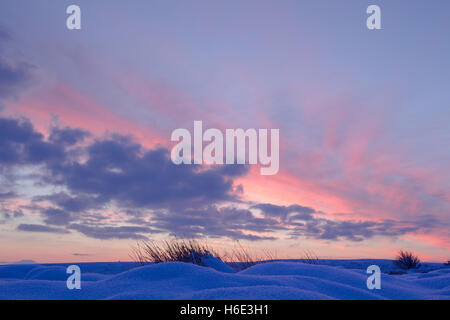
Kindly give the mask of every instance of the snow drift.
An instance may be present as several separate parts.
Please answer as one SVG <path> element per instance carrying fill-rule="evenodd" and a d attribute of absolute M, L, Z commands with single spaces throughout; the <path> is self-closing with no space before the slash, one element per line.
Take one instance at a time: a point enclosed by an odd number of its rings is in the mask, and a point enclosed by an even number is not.
<path fill-rule="evenodd" d="M 92 263 L 78 264 L 82 272 L 82 290 L 68 290 L 66 285 L 67 275 L 65 271 L 68 265 L 20 265 L 0 266 L 0 299 L 450 299 L 450 268 L 444 268 L 424 273 L 417 272 L 400 275 L 382 274 L 381 290 L 369 290 L 366 286 L 367 275 L 362 264 L 360 269 L 349 269 L 344 266 L 312 265 L 295 262 L 275 262 L 259 264 L 240 272 L 234 272 L 214 261 L 213 268 L 203 267 L 187 263 L 164 263 L 139 267 L 132 263 Z"/>

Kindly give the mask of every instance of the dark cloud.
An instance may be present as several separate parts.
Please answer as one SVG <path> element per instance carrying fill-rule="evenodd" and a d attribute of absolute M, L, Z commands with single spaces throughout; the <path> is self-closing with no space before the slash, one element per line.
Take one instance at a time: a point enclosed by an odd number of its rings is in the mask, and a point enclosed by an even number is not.
<path fill-rule="evenodd" d="M 6 219 L 15 218 L 19 218 L 24 216 L 24 214 L 22 210 L 20 209 L 12 210 L 8 210 L 4 209 L 3 211 L 2 209 L 3 214 Z"/>
<path fill-rule="evenodd" d="M 16 210 L 14 210 L 13 213 L 13 217 L 15 218 L 19 218 L 24 216 L 24 214 L 22 210 L 20 209 Z"/>
<path fill-rule="evenodd" d="M 0 192 L 0 201 L 2 200 L 9 199 L 17 197 L 17 194 L 16 193 L 12 191 L 7 191 L 9 192 Z"/>
<path fill-rule="evenodd" d="M 280 219 L 289 230 L 289 234 L 294 238 L 303 237 L 326 240 L 339 240 L 360 241 L 377 236 L 388 236 L 393 237 L 402 235 L 406 233 L 434 227 L 437 225 L 437 221 L 428 217 L 420 217 L 413 221 L 406 221 L 402 222 L 391 220 L 384 220 L 379 222 L 367 221 L 337 220 L 332 220 L 317 216 L 318 212 L 312 208 L 299 205 L 282 206 L 266 203 L 262 203 L 251 206 L 255 209 L 259 209 L 265 217 L 275 217 Z"/>
<path fill-rule="evenodd" d="M 85 211 L 89 209 L 98 209 L 96 198 L 88 195 L 84 195 L 72 196 L 64 192 L 60 192 L 49 195 L 43 196 L 35 196 L 32 201 L 36 202 L 49 201 L 63 210 L 75 213 L 79 213 Z"/>
<path fill-rule="evenodd" d="M 65 146 L 72 146 L 82 141 L 86 138 L 90 136 L 90 133 L 84 130 L 80 129 L 76 129 L 68 127 L 62 128 L 58 128 L 54 127 L 56 128 L 52 128 L 51 133 L 49 137 L 49 141 L 55 144 Z"/>
<path fill-rule="evenodd" d="M 58 145 L 44 141 L 43 135 L 35 131 L 32 125 L 28 120 L 22 119 L 21 120 L 5 118 L 0 118 L 0 164 L 5 165 L 37 164 L 42 163 L 49 163 L 53 162 L 60 163 L 64 161 L 65 155 L 64 149 Z"/>
<path fill-rule="evenodd" d="M 189 238 L 212 237 L 226 237 L 236 240 L 244 239 L 249 240 L 273 240 L 277 237 L 260 236 L 263 234 L 274 234 L 274 232 L 285 232 L 293 238 L 305 237 L 315 239 L 340 241 L 338 240 L 360 241 L 378 236 L 387 236 L 394 237 L 423 229 L 424 227 L 419 220 L 415 221 L 401 222 L 390 220 L 385 220 L 380 222 L 364 221 L 346 221 L 332 220 L 314 216 L 311 212 L 316 212 L 314 209 L 298 205 L 280 206 L 263 203 L 265 204 L 254 205 L 250 208 L 266 209 L 264 217 L 260 218 L 254 215 L 251 210 L 228 207 L 218 208 L 214 206 L 202 209 L 162 212 L 155 214 L 148 224 L 161 230 L 167 231 L 173 236 Z M 244 230 L 252 233 L 243 232 Z"/>
<path fill-rule="evenodd" d="M 159 232 L 148 227 L 132 226 L 120 226 L 116 227 L 108 226 L 91 226 L 79 224 L 73 224 L 69 226 L 70 229 L 75 230 L 89 237 L 93 238 L 106 240 L 107 239 L 128 239 L 145 240 L 148 238 L 143 234 L 157 233 Z"/>
<path fill-rule="evenodd" d="M 203 209 L 192 209 L 180 211 L 173 211 L 162 213 L 157 213 L 151 220 L 151 224 L 158 229 L 166 231 L 175 236 L 187 238 L 214 237 L 227 237 L 236 240 L 242 239 L 251 240 L 273 240 L 277 238 L 270 236 L 258 236 L 253 233 L 271 232 L 286 229 L 275 220 L 271 218 L 256 218 L 250 210 L 227 207 L 218 208 L 214 205 Z M 252 234 L 243 232 L 243 230 L 251 231 Z"/>
<path fill-rule="evenodd" d="M 17 230 L 29 232 L 53 233 L 61 233 L 59 234 L 69 233 L 69 231 L 65 229 L 61 228 L 57 228 L 43 225 L 31 224 L 22 224 L 18 225 Z"/>
<path fill-rule="evenodd" d="M 312 218 L 311 214 L 317 212 L 313 208 L 301 206 L 296 204 L 288 206 L 283 206 L 266 203 L 261 203 L 253 206 L 252 208 L 261 210 L 264 216 L 271 217 L 277 217 L 283 220 L 287 219 L 289 215 L 297 213 L 296 218 L 298 219 L 302 217 L 302 220 L 307 220 Z"/>
<path fill-rule="evenodd" d="M 28 85 L 32 77 L 32 71 L 34 68 L 33 66 L 27 63 L 21 62 L 12 62 L 3 57 L 0 56 L 0 99 L 4 99 L 14 97 L 26 86 Z"/>
<path fill-rule="evenodd" d="M 274 234 L 328 240 L 340 240 L 359 241 L 377 236 L 397 236 L 410 232 L 436 227 L 440 222 L 428 216 L 418 217 L 416 221 L 402 222 L 387 220 L 377 222 L 367 221 L 348 221 L 327 219 L 313 208 L 297 204 L 283 206 L 266 203 L 251 204 L 241 200 L 242 186 L 235 186 L 234 180 L 248 173 L 248 166 L 240 165 L 211 166 L 205 167 L 194 165 L 174 165 L 170 159 L 168 150 L 161 148 L 147 150 L 127 136 L 112 135 L 106 138 L 83 143 L 90 134 L 84 130 L 69 128 L 53 128 L 48 139 L 36 131 L 28 120 L 0 118 L 0 163 L 4 167 L 40 164 L 42 174 L 34 177 L 35 183 L 56 187 L 61 191 L 48 195 L 34 197 L 33 202 L 26 210 L 39 212 L 45 225 L 31 224 L 21 224 L 16 228 L 22 231 L 60 233 L 79 232 L 89 237 L 100 239 L 146 239 L 149 234 L 166 233 L 183 238 L 224 237 L 236 240 L 275 240 Z M 125 219 L 112 222 L 102 208 L 114 208 L 125 215 Z M 12 191 L 0 192 L 0 198 L 5 201 L 17 195 Z M 4 175 L 11 170 L 1 170 L 0 174 Z M 0 190 L 7 190 L 4 185 L 0 185 Z M 8 218 L 16 214 L 8 212 Z"/>
<path fill-rule="evenodd" d="M 16 98 L 21 91 L 28 86 L 32 78 L 34 66 L 26 62 L 18 61 L 15 56 L 9 57 L 4 55 L 4 49 L 13 38 L 9 29 L 4 26 L 0 25 L 0 110 L 4 107 L 1 103 L 4 99 Z"/>
<path fill-rule="evenodd" d="M 168 150 L 162 149 L 144 150 L 141 145 L 126 137 L 115 135 L 103 140 L 97 140 L 83 148 L 84 162 L 70 156 L 69 148 L 84 140 L 89 134 L 82 130 L 67 128 L 53 128 L 48 140 L 35 130 L 30 122 L 24 119 L 19 120 L 15 119 L 0 118 L 0 163 L 13 166 L 39 164 L 45 166 L 45 172 L 38 183 L 64 187 L 69 192 L 61 192 L 45 196 L 36 196 L 34 202 L 48 201 L 55 205 L 40 212 L 49 225 L 65 225 L 80 217 L 73 213 L 81 213 L 113 203 L 122 209 L 160 209 L 196 208 L 227 201 L 237 201 L 242 188 L 234 188 L 233 179 L 248 172 L 248 167 L 241 165 L 204 168 L 200 166 L 174 165 L 170 159 Z"/>
<path fill-rule="evenodd" d="M 75 219 L 70 215 L 70 213 L 60 209 L 54 208 L 48 208 L 44 210 L 40 213 L 45 217 L 44 223 L 51 225 L 63 226 L 68 224 Z"/>
<path fill-rule="evenodd" d="M 55 177 L 53 183 L 65 185 L 76 197 L 89 195 L 93 203 L 104 204 L 113 201 L 123 207 L 140 208 L 195 207 L 215 202 L 236 200 L 237 195 L 233 187 L 233 181 L 228 172 L 223 172 L 214 168 L 203 170 L 198 166 L 174 165 L 170 159 L 168 150 L 164 149 L 145 150 L 138 144 L 125 137 L 116 136 L 109 139 L 95 142 L 86 148 L 88 160 L 83 163 L 73 162 L 48 166 Z M 240 169 L 240 173 L 244 174 L 248 171 Z"/>
<path fill-rule="evenodd" d="M 380 222 L 364 221 L 339 221 L 322 218 L 314 218 L 302 224 L 295 225 L 295 228 L 289 233 L 294 237 L 302 236 L 316 239 L 329 240 L 338 240 L 361 241 L 377 236 L 388 236 L 393 237 L 402 235 L 409 232 L 417 231 L 423 227 L 417 223 L 411 222 L 407 223 L 403 223 L 391 220 L 385 220 Z"/>
<path fill-rule="evenodd" d="M 220 165 L 216 166 L 216 172 L 221 175 L 233 177 L 237 177 L 242 176 L 247 174 L 250 168 L 249 165 L 238 165 L 235 164 L 231 165 Z"/>

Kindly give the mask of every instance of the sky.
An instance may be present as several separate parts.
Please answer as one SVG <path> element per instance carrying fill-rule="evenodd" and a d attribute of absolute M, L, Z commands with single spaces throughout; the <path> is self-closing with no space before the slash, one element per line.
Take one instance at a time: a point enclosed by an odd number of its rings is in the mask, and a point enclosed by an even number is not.
<path fill-rule="evenodd" d="M 399 249 L 411 250 L 427 261 L 447 261 L 450 255 L 450 126 L 450 40 L 449 1 L 442 1 L 272 1 L 52 1 L 1 0 L 0 7 L 0 261 L 34 260 L 39 262 L 130 261 L 129 253 L 137 241 L 173 238 L 199 238 L 218 249 L 231 249 L 239 243 L 257 253 L 269 251 L 279 258 L 301 258 L 307 249 L 324 258 L 393 258 Z M 262 176 L 257 165 L 175 165 L 170 161 L 171 133 L 178 128 L 192 129 L 195 120 L 202 120 L 204 128 L 264 128 L 280 130 L 280 169 L 276 175 Z M 81 7 L 81 30 L 66 29 L 66 7 L 74 3 Z M 382 30 L 367 30 L 366 23 L 368 5 L 380 5 Z"/>

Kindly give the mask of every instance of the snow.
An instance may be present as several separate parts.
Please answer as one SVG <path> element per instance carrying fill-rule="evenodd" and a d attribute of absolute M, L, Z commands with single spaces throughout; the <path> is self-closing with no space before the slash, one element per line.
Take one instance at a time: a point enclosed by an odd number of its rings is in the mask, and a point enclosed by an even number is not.
<path fill-rule="evenodd" d="M 234 273 L 235 271 L 233 268 L 223 262 L 222 260 L 210 255 L 208 256 L 202 257 L 201 262 L 202 265 L 212 268 L 218 271 L 230 273 Z"/>
<path fill-rule="evenodd" d="M 440 264 L 424 264 L 425 268 L 402 274 L 392 274 L 392 262 L 385 260 L 323 260 L 320 265 L 313 265 L 292 261 L 276 261 L 259 264 L 237 273 L 231 267 L 217 259 L 211 258 L 201 262 L 209 267 L 177 262 L 139 266 L 134 263 L 79 263 L 82 273 L 81 290 L 67 290 L 66 281 L 69 276 L 66 271 L 68 264 L 16 265 L 0 265 L 0 299 L 194 299 L 255 299 L 259 300 L 274 299 L 444 299 L 450 299 L 450 269 Z M 366 269 L 371 264 L 378 264 L 382 270 L 380 290 L 369 290 L 366 285 L 367 276 Z"/>

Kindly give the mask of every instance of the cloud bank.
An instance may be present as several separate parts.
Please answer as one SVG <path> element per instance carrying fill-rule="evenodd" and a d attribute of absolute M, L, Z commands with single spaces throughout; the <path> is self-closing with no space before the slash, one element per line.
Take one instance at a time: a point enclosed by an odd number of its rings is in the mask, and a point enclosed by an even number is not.
<path fill-rule="evenodd" d="M 243 190 L 235 180 L 248 174 L 248 167 L 243 165 L 210 166 L 175 165 L 171 162 L 169 152 L 165 148 L 146 149 L 131 137 L 114 134 L 99 138 L 84 130 L 67 127 L 52 127 L 47 137 L 35 130 L 31 122 L 26 119 L 0 118 L 0 162 L 3 168 L 2 174 L 18 179 L 14 184 L 20 187 L 21 180 L 13 173 L 26 170 L 34 173 L 27 177 L 34 185 L 59 191 L 33 195 L 30 205 L 22 206 L 20 213 L 8 214 L 8 218 L 22 217 L 22 211 L 39 214 L 41 224 L 17 224 L 17 231 L 63 234 L 77 232 L 91 238 L 102 239 L 145 239 L 153 234 L 166 233 L 177 237 L 192 238 L 208 237 L 215 238 L 223 237 L 235 240 L 274 240 L 284 236 L 292 238 L 306 237 L 311 239 L 360 241 L 377 236 L 399 236 L 407 233 L 436 227 L 439 222 L 432 220 L 398 221 L 390 220 L 374 221 L 332 220 L 316 209 L 298 204 L 284 206 L 268 203 L 251 203 L 242 198 Z M 18 196 L 20 188 L 1 193 L 2 202 Z M 0 185 L 4 191 L 8 186 Z"/>

